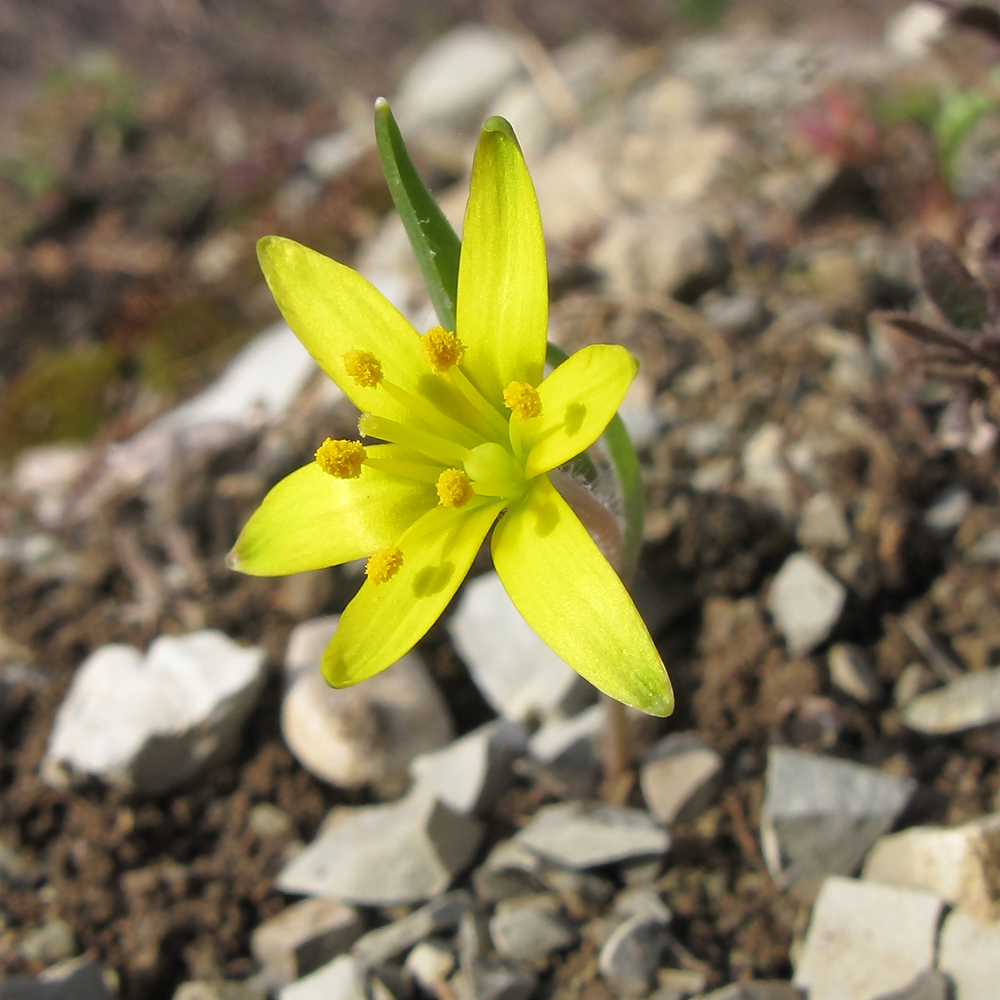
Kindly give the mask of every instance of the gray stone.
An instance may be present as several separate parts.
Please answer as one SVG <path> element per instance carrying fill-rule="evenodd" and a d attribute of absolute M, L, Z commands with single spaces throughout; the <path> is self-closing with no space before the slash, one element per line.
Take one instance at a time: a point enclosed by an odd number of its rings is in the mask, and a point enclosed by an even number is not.
<path fill-rule="evenodd" d="M 934 532 L 940 535 L 947 535 L 957 530 L 972 507 L 973 501 L 971 493 L 964 487 L 953 484 L 936 495 L 924 513 L 923 523 Z"/>
<path fill-rule="evenodd" d="M 837 643 L 830 647 L 827 659 L 831 682 L 836 688 L 862 705 L 867 705 L 877 701 L 881 693 L 881 686 L 873 668 L 867 651 L 857 645 L 846 643 Z"/>
<path fill-rule="evenodd" d="M 497 719 L 477 729 L 437 751 L 419 755 L 411 762 L 410 772 L 416 783 L 433 794 L 443 803 L 458 812 L 483 814 L 489 811 L 507 790 L 513 778 L 513 762 L 526 748 L 525 730 L 517 723 Z"/>
<path fill-rule="evenodd" d="M 205 630 L 182 636 L 161 636 L 151 644 L 145 658 L 135 647 L 117 644 L 101 647 L 80 665 L 56 717 L 41 772 L 47 783 L 63 788 L 82 775 L 96 775 L 115 785 L 153 796 L 188 782 L 236 749 L 242 725 L 258 699 L 265 681 L 264 650 L 258 647 L 241 647 L 217 630 Z"/>
<path fill-rule="evenodd" d="M 239 981 L 190 981 L 179 985 L 172 1000 L 267 1000 L 268 992 L 263 983 L 254 979 Z"/>
<path fill-rule="evenodd" d="M 863 877 L 868 880 L 935 892 L 951 904 L 986 922 L 1000 920 L 1000 901 L 997 897 L 996 873 L 1000 870 L 1000 813 L 995 813 L 954 828 L 915 827 L 883 837 L 874 845 L 865 862 Z"/>
<path fill-rule="evenodd" d="M 906 987 L 879 996 L 876 1000 L 952 1000 L 952 983 L 947 975 L 935 969 L 930 969 L 921 973 Z"/>
<path fill-rule="evenodd" d="M 813 495 L 802 506 L 797 533 L 798 542 L 804 547 L 813 547 L 835 549 L 846 549 L 852 541 L 851 531 L 846 518 L 843 507 L 837 499 L 826 493 L 822 492 Z"/>
<path fill-rule="evenodd" d="M 531 961 L 575 945 L 579 937 L 575 928 L 562 916 L 559 902 L 550 895 L 541 894 L 525 897 L 516 897 L 501 901 L 497 906 L 489 925 L 490 936 L 497 951 L 503 958 L 519 961 Z"/>
<path fill-rule="evenodd" d="M 903 709 L 916 699 L 919 695 L 933 688 L 936 683 L 935 674 L 924 664 L 919 662 L 911 662 L 904 668 L 893 687 L 893 700 L 897 708 Z"/>
<path fill-rule="evenodd" d="M 11 976 L 0 981 L 0 1000 L 113 1000 L 113 996 L 106 983 L 97 961 L 67 963 L 62 967 L 52 968 L 39 976 Z"/>
<path fill-rule="evenodd" d="M 828 638 L 840 617 L 847 596 L 846 588 L 811 556 L 800 552 L 788 557 L 773 580 L 767 598 L 767 606 L 784 638 L 790 656 L 797 656 L 809 653 Z"/>
<path fill-rule="evenodd" d="M 495 573 L 486 573 L 467 584 L 448 626 L 455 647 L 469 668 L 471 677 L 485 698 L 502 717 L 520 722 L 535 714 L 545 715 L 557 710 L 566 702 L 577 700 L 580 686 L 586 683 L 534 633 L 514 607 Z"/>
<path fill-rule="evenodd" d="M 699 307 L 705 320 L 719 332 L 733 338 L 748 337 L 760 332 L 767 324 L 769 317 L 767 309 L 760 294 L 753 290 L 739 290 L 731 294 L 710 291 L 699 303 Z"/>
<path fill-rule="evenodd" d="M 278 996 L 279 1000 L 366 1000 L 363 979 L 351 955 L 341 955 L 326 965 L 280 990 Z"/>
<path fill-rule="evenodd" d="M 13 489 L 30 497 L 32 501 L 32 510 L 39 523 L 45 528 L 51 529 L 57 527 L 71 499 L 74 486 L 94 459 L 93 449 L 82 445 L 56 444 L 25 449 L 17 455 L 10 473 L 10 482 Z"/>
<path fill-rule="evenodd" d="M 954 981 L 957 1000 L 995 1000 L 1000 979 L 1000 923 L 986 924 L 957 908 L 949 913 L 942 926 L 939 944 L 938 968 Z"/>
<path fill-rule="evenodd" d="M 478 962 L 470 970 L 462 969 L 449 982 L 456 1000 L 530 1000 L 538 985 L 537 977 L 531 972 L 508 963 L 496 962 Z"/>
<path fill-rule="evenodd" d="M 918 974 L 934 967 L 937 929 L 944 907 L 943 900 L 935 894 L 831 876 L 821 886 L 795 968 L 794 984 L 807 990 L 810 1000 L 872 1000 L 882 994 L 908 986 Z"/>
<path fill-rule="evenodd" d="M 655 920 L 667 927 L 671 922 L 673 917 L 671 909 L 663 901 L 659 892 L 646 887 L 625 888 L 616 896 L 613 909 L 615 915 L 626 918 L 638 916 Z"/>
<path fill-rule="evenodd" d="M 658 970 L 657 977 L 657 986 L 650 1000 L 685 1000 L 703 992 L 706 984 L 706 977 L 704 973 L 691 970 L 667 968 Z"/>
<path fill-rule="evenodd" d="M 530 822 L 516 836 L 516 840 L 545 859 L 574 870 L 580 870 L 629 859 L 665 855 L 670 845 L 670 836 L 643 811 L 599 803 L 568 802 L 545 806 L 538 810 Z"/>
<path fill-rule="evenodd" d="M 808 884 L 825 875 L 854 873 L 872 844 L 893 825 L 917 787 L 913 779 L 892 777 L 870 767 L 835 758 L 821 757 L 789 748 L 774 747 L 769 751 L 765 781 L 765 796 L 761 814 L 761 846 L 770 874 L 776 883 L 787 888 L 803 882 L 803 890 L 808 892 Z"/>
<path fill-rule="evenodd" d="M 293 819 L 288 813 L 269 802 L 260 802 L 251 808 L 248 819 L 248 827 L 259 837 L 263 840 L 274 839 L 295 834 L 296 830 Z"/>
<path fill-rule="evenodd" d="M 443 996 L 445 983 L 454 970 L 456 963 L 455 955 L 451 947 L 440 940 L 420 941 L 409 953 L 404 964 L 404 968 L 422 990 L 434 996 Z"/>
<path fill-rule="evenodd" d="M 1000 562 L 1000 529 L 993 529 L 983 534 L 968 550 L 967 557 L 970 561 L 976 562 L 995 563 Z"/>
<path fill-rule="evenodd" d="M 532 760 L 543 766 L 553 779 L 575 797 L 589 797 L 597 788 L 603 775 L 598 744 L 605 729 L 606 707 L 600 702 L 568 719 L 553 717 L 545 721 L 529 740 L 528 749 Z"/>
<path fill-rule="evenodd" d="M 334 633 L 339 619 L 334 616 L 298 627 L 308 631 L 292 633 L 286 658 L 286 671 L 295 675 L 282 701 L 281 722 L 284 739 L 299 761 L 314 775 L 338 787 L 355 788 L 371 785 L 382 798 L 397 797 L 408 785 L 408 767 L 417 755 L 442 748 L 455 736 L 446 703 L 418 654 L 410 651 L 394 664 L 361 685 L 338 689 L 329 686 L 318 671 L 324 645 Z"/>
<path fill-rule="evenodd" d="M 760 980 L 737 984 L 732 984 L 698 998 L 698 1000 L 805 1000 L 805 994 L 789 982 L 778 980 Z"/>
<path fill-rule="evenodd" d="M 364 930 L 364 922 L 357 909 L 334 900 L 315 898 L 296 902 L 258 926 L 251 936 L 251 953 L 266 970 L 268 982 L 275 986 L 285 985 L 314 971 L 348 950 Z"/>
<path fill-rule="evenodd" d="M 663 951 L 668 941 L 667 926 L 662 920 L 650 915 L 636 915 L 625 920 L 612 933 L 600 950 L 598 961 L 598 969 L 601 975 L 617 994 L 628 997 L 644 997 L 649 991 Z"/>
<path fill-rule="evenodd" d="M 351 951 L 360 968 L 373 968 L 394 958 L 431 935 L 456 928 L 470 904 L 469 894 L 463 890 L 444 894 L 423 907 L 387 925 L 369 932 L 358 940 Z"/>
<path fill-rule="evenodd" d="M 903 723 L 912 730 L 931 735 L 951 734 L 1000 722 L 1000 667 L 986 670 L 969 673 L 936 690 L 917 696 L 907 705 L 902 714 Z"/>
<path fill-rule="evenodd" d="M 472 876 L 473 884 L 477 897 L 483 900 L 493 902 L 514 896 L 530 894 L 539 888 L 543 865 L 540 857 L 515 840 L 508 840 L 497 843 L 482 864 L 477 867 Z"/>
<path fill-rule="evenodd" d="M 748 491 L 782 516 L 789 517 L 793 515 L 796 507 L 794 482 L 785 453 L 786 435 L 784 428 L 777 423 L 767 422 L 762 425 L 747 442 L 741 451 L 741 464 Z"/>
<path fill-rule="evenodd" d="M 713 749 L 707 747 L 693 734 L 670 734 L 648 751 L 640 771 L 640 784 L 645 802 L 649 810 L 658 821 L 668 826 L 672 823 L 690 821 L 706 808 L 718 791 L 723 762 L 721 757 Z"/>
<path fill-rule="evenodd" d="M 316 840 L 298 854 L 277 874 L 276 885 L 281 891 L 310 895 L 323 895 L 353 903 L 384 906 L 428 900 L 446 890 L 456 875 L 470 862 L 484 833 L 480 822 L 452 811 L 425 793 L 416 791 L 402 800 L 384 805 L 334 808 Z"/>
<path fill-rule="evenodd" d="M 76 948 L 75 935 L 69 923 L 62 919 L 57 918 L 47 922 L 38 928 L 27 933 L 22 940 L 19 949 L 21 955 L 26 961 L 49 966 L 69 958 L 75 954 Z"/>

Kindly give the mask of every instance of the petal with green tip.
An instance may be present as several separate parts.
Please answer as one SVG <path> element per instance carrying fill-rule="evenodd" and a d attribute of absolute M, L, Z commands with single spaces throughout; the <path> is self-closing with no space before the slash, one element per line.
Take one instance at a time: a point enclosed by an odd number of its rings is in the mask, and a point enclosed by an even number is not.
<path fill-rule="evenodd" d="M 459 267 L 456 334 L 467 349 L 463 368 L 485 396 L 497 407 L 502 408 L 502 391 L 510 381 L 523 381 L 537 387 L 541 379 L 546 347 L 548 296 L 547 270 L 540 216 L 534 189 L 522 155 L 508 123 L 497 117 L 485 122 L 475 154 L 465 218 Z"/>
<path fill-rule="evenodd" d="M 538 387 L 542 414 L 527 421 L 512 415 L 511 424 L 515 425 L 526 453 L 525 476 L 531 478 L 565 463 L 581 453 L 598 439 L 614 416 L 638 370 L 638 363 L 624 347 L 610 345 L 591 345 L 575 353 L 553 371 Z"/>
<path fill-rule="evenodd" d="M 420 379 L 430 372 L 418 333 L 372 284 L 353 270 L 288 238 L 270 236 L 262 238 L 257 245 L 259 262 L 276 304 L 291 328 L 313 358 L 362 412 L 370 412 L 397 420 L 408 420 L 409 412 L 383 389 L 361 387 L 345 373 L 344 354 L 355 349 L 373 354 L 381 364 L 384 377 L 413 394 L 419 394 Z"/>
<path fill-rule="evenodd" d="M 526 499 L 512 507 L 498 523 L 491 540 L 494 566 L 510 598 L 533 630 L 567 663 L 606 695 L 655 716 L 667 716 L 673 711 L 673 694 L 668 677 L 655 645 L 625 588 L 580 521 L 544 475 L 535 480 Z"/>
<path fill-rule="evenodd" d="M 413 647 L 441 615 L 464 579 L 491 525 L 502 507 L 502 503 L 492 502 L 458 509 L 437 506 L 428 511 L 394 543 L 403 554 L 402 566 L 393 578 L 377 585 L 367 579 L 341 616 L 337 631 L 326 650 L 322 662 L 322 673 L 333 687 L 345 687 L 361 682 L 388 667 Z"/>
<path fill-rule="evenodd" d="M 390 475 L 364 466 L 357 479 L 337 479 L 326 473 L 314 462 L 290 474 L 272 488 L 244 527 L 227 561 L 230 567 L 250 575 L 267 576 L 289 574 L 328 567 L 369 555 L 378 549 L 395 543 L 405 529 L 438 501 L 433 485 Z"/>

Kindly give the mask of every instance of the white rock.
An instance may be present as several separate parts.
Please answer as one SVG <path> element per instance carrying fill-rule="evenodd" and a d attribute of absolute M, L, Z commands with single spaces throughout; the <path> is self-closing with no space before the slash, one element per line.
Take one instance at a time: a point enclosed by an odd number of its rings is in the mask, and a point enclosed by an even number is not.
<path fill-rule="evenodd" d="M 785 454 L 786 437 L 784 428 L 774 423 L 764 423 L 744 446 L 741 457 L 743 473 L 749 492 L 762 500 L 770 507 L 785 516 L 789 516 L 795 511 L 795 496 L 794 483 Z"/>
<path fill-rule="evenodd" d="M 243 723 L 255 704 L 265 682 L 265 651 L 258 647 L 241 647 L 217 630 L 205 630 L 182 636 L 163 636 L 153 641 L 145 657 L 134 647 L 114 644 L 98 649 L 80 666 L 56 717 L 41 770 L 46 782 L 61 788 L 81 774 L 95 775 L 115 785 L 153 796 L 185 783 L 235 749 Z"/>
<path fill-rule="evenodd" d="M 667 924 L 648 915 L 636 915 L 622 922 L 612 933 L 599 952 L 598 971 L 618 996 L 641 997 L 648 993 L 662 954 L 668 942 Z"/>
<path fill-rule="evenodd" d="M 283 697 L 281 723 L 284 739 L 299 761 L 314 775 L 338 787 L 355 788 L 370 784 L 383 798 L 399 795 L 407 785 L 409 765 L 417 755 L 442 748 L 455 736 L 446 703 L 417 652 L 408 653 L 390 667 L 360 685 L 339 689 L 331 688 L 319 674 L 319 657 L 308 667 L 295 666 L 300 671 Z M 306 654 L 322 656 L 323 636 L 333 636 L 338 619 L 334 617 L 310 624 L 310 631 L 291 636 L 285 669 L 304 663 Z"/>
<path fill-rule="evenodd" d="M 808 653 L 827 639 L 840 617 L 847 595 L 846 588 L 809 554 L 798 552 L 788 557 L 774 578 L 767 597 L 767 606 L 784 638 L 790 657 Z"/>
<path fill-rule="evenodd" d="M 822 757 L 784 747 L 770 748 L 765 779 L 765 796 L 761 814 L 761 846 L 770 874 L 777 884 L 788 887 L 830 874 L 852 875 L 875 840 L 889 829 L 905 807 L 917 785 L 912 779 L 892 777 L 872 768 L 841 759 Z"/>
<path fill-rule="evenodd" d="M 289 635 L 283 665 L 286 678 L 291 683 L 301 672 L 318 670 L 326 647 L 336 630 L 340 616 L 332 615 L 306 621 L 294 627 Z"/>
<path fill-rule="evenodd" d="M 955 984 L 956 1000 L 995 1000 L 1000 980 L 1000 923 L 985 923 L 957 908 L 946 916 L 941 932 L 939 946 L 938 968 L 949 976 Z"/>
<path fill-rule="evenodd" d="M 351 955 L 341 955 L 314 972 L 283 988 L 278 995 L 279 1000 L 365 1000 L 366 992 Z"/>
<path fill-rule="evenodd" d="M 833 497 L 826 493 L 821 492 L 815 494 L 803 504 L 796 536 L 801 545 L 835 549 L 845 549 L 850 545 L 852 537 L 842 505 Z"/>
<path fill-rule="evenodd" d="M 94 458 L 92 449 L 82 445 L 57 444 L 40 446 L 23 450 L 17 457 L 11 471 L 11 485 L 17 490 L 33 497 L 33 512 L 38 520 L 44 527 L 51 528 L 58 524 L 66 507 L 72 488 Z"/>
<path fill-rule="evenodd" d="M 924 513 L 923 523 L 935 533 L 941 535 L 947 535 L 957 530 L 972 507 L 973 501 L 971 493 L 964 487 L 954 484 L 944 489 L 934 497 Z"/>
<path fill-rule="evenodd" d="M 915 827 L 881 838 L 872 849 L 864 865 L 863 878 L 878 882 L 933 891 L 952 904 L 987 922 L 1000 920 L 1000 902 L 997 898 L 996 874 L 1000 869 L 1000 812 L 953 828 Z"/>
<path fill-rule="evenodd" d="M 878 699 L 881 692 L 879 681 L 871 665 L 870 658 L 862 647 L 846 643 L 838 643 L 830 647 L 827 658 L 831 681 L 836 688 L 863 705 L 870 704 Z"/>
<path fill-rule="evenodd" d="M 580 870 L 624 860 L 664 855 L 670 846 L 670 836 L 643 811 L 599 803 L 567 802 L 545 806 L 537 811 L 530 822 L 516 836 L 515 840 L 545 859 L 567 868 Z"/>
<path fill-rule="evenodd" d="M 702 743 L 695 733 L 669 735 L 655 745 L 645 754 L 640 773 L 640 784 L 645 802 L 652 815 L 661 823 L 668 826 L 674 822 L 691 820 L 707 807 L 718 790 L 718 781 L 721 776 L 723 761 L 719 754 Z"/>
<path fill-rule="evenodd" d="M 969 673 L 942 687 L 913 698 L 902 712 L 902 721 L 908 728 L 930 735 L 951 734 L 1000 722 L 1000 668 Z"/>
<path fill-rule="evenodd" d="M 278 874 L 275 885 L 282 891 L 307 895 L 320 895 L 364 905 L 387 906 L 426 900 L 446 890 L 455 876 L 470 862 L 483 834 L 481 822 L 454 812 L 420 790 L 399 801 L 383 805 L 334 808 L 316 840 L 292 859 Z"/>
<path fill-rule="evenodd" d="M 839 877 L 830 877 L 821 887 L 795 969 L 794 984 L 807 990 L 810 1000 L 873 1000 L 883 994 L 906 987 L 916 976 L 934 965 L 936 933 L 944 905 L 940 898 L 930 893 L 881 885 Z"/>
<path fill-rule="evenodd" d="M 577 944 L 578 936 L 575 927 L 561 915 L 559 902 L 553 897 L 548 895 L 535 895 L 527 897 L 513 898 L 499 902 L 489 924 L 490 936 L 497 951 L 502 957 L 520 961 L 530 961 Z"/>
<path fill-rule="evenodd" d="M 899 55 L 910 58 L 923 58 L 929 54 L 933 44 L 941 35 L 946 25 L 948 18 L 947 10 L 926 0 L 919 0 L 909 4 L 888 21 L 885 31 L 885 40 L 887 48 Z"/>
<path fill-rule="evenodd" d="M 513 762 L 526 748 L 525 734 L 520 724 L 503 720 L 486 724 L 437 751 L 418 755 L 410 764 L 410 772 L 417 784 L 437 797 L 439 801 L 460 813 L 487 813 L 510 786 L 513 777 Z"/>
<path fill-rule="evenodd" d="M 357 909 L 334 900 L 317 898 L 300 900 L 258 926 L 251 935 L 251 952 L 266 971 L 268 982 L 273 986 L 283 986 L 325 965 L 338 955 L 346 952 L 364 930 L 364 922 Z"/>
<path fill-rule="evenodd" d="M 447 628 L 457 650 L 469 668 L 473 680 L 485 698 L 498 713 L 509 720 L 522 721 L 535 714 L 545 715 L 557 710 L 565 702 L 575 700 L 583 683 L 577 674 L 534 633 L 515 608 L 495 573 L 486 573 L 467 584 Z"/>
<path fill-rule="evenodd" d="M 599 742 L 606 728 L 607 709 L 602 701 L 568 719 L 553 717 L 546 720 L 532 736 L 528 745 L 531 759 L 541 765 L 558 782 L 562 784 L 576 797 L 589 797 L 599 786 L 602 771 Z"/>
<path fill-rule="evenodd" d="M 416 943 L 433 934 L 454 929 L 468 911 L 471 900 L 467 892 L 460 890 L 439 897 L 422 907 L 389 924 L 369 932 L 355 943 L 352 953 L 359 967 L 367 969 L 377 967 L 413 947 Z"/>
<path fill-rule="evenodd" d="M 454 970 L 456 962 L 454 953 L 451 948 L 439 941 L 422 941 L 413 948 L 408 955 L 404 964 L 404 968 L 422 990 L 433 996 L 443 992 L 441 988 Z"/>

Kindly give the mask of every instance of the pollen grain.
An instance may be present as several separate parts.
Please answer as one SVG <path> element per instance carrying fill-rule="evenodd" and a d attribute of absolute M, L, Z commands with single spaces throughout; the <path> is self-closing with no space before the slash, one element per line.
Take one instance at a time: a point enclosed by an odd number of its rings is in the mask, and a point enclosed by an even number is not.
<path fill-rule="evenodd" d="M 402 552 L 395 546 L 389 546 L 374 553 L 368 560 L 365 567 L 365 574 L 373 585 L 383 584 L 396 575 L 402 566 L 403 562 Z"/>
<path fill-rule="evenodd" d="M 511 381 L 503 391 L 503 401 L 513 414 L 523 419 L 528 419 L 539 416 L 542 411 L 541 399 L 536 389 L 526 382 Z"/>
<path fill-rule="evenodd" d="M 366 388 L 373 388 L 379 385 L 383 378 L 382 366 L 378 358 L 370 352 L 359 350 L 352 350 L 344 353 L 343 358 L 346 374 L 350 377 L 360 386 Z"/>
<path fill-rule="evenodd" d="M 437 326 L 427 330 L 422 339 L 423 347 L 431 367 L 436 373 L 442 373 L 461 363 L 465 354 L 465 348 L 455 335 L 441 326 Z"/>
<path fill-rule="evenodd" d="M 445 507 L 459 508 L 465 505 L 474 495 L 474 491 L 468 475 L 462 470 L 453 468 L 444 470 L 437 479 L 436 489 L 440 504 Z"/>
<path fill-rule="evenodd" d="M 365 448 L 360 442 L 353 440 L 335 440 L 327 437 L 315 453 L 315 460 L 323 471 L 337 479 L 354 479 L 359 477 L 365 457 Z"/>

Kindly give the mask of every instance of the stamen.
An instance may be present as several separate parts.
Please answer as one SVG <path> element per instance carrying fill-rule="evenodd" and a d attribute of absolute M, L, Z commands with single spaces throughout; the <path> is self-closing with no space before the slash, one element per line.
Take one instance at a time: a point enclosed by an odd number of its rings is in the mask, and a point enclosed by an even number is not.
<path fill-rule="evenodd" d="M 429 465 L 392 458 L 375 458 L 367 457 L 365 463 L 368 467 L 405 478 L 430 484 L 436 483 L 440 472 L 440 465 Z"/>
<path fill-rule="evenodd" d="M 368 560 L 365 567 L 365 574 L 373 585 L 378 585 L 386 582 L 396 575 L 402 566 L 403 562 L 403 556 L 400 550 L 394 546 L 389 546 L 374 553 Z"/>
<path fill-rule="evenodd" d="M 453 367 L 447 374 L 453 384 L 483 420 L 490 435 L 496 438 L 505 439 L 507 435 L 507 418 L 498 411 L 478 390 L 459 367 Z"/>
<path fill-rule="evenodd" d="M 315 453 L 315 460 L 324 472 L 338 479 L 354 479 L 359 477 L 365 457 L 365 448 L 359 441 L 349 440 L 335 440 L 327 437 Z"/>
<path fill-rule="evenodd" d="M 402 424 L 389 419 L 366 413 L 361 415 L 358 423 L 359 431 L 363 436 L 373 437 L 410 448 L 424 456 L 443 465 L 454 466 L 463 465 L 470 453 L 468 449 L 455 442 L 417 427 Z"/>
<path fill-rule="evenodd" d="M 375 355 L 369 352 L 358 350 L 352 350 L 344 353 L 343 358 L 346 374 L 353 379 L 359 386 L 367 388 L 375 388 L 382 380 L 383 376 L 381 363 Z"/>
<path fill-rule="evenodd" d="M 381 384 L 384 389 L 415 416 L 424 422 L 431 429 L 442 436 L 457 442 L 466 447 L 475 447 L 481 439 L 476 433 L 440 411 L 430 403 L 413 395 L 385 379 Z"/>
<path fill-rule="evenodd" d="M 465 505 L 475 494 L 469 478 L 464 471 L 452 468 L 442 471 L 437 480 L 436 489 L 441 505 L 452 508 L 459 508 Z"/>
<path fill-rule="evenodd" d="M 506 406 L 518 417 L 522 419 L 529 419 L 539 416 L 542 410 L 540 397 L 536 389 L 527 383 L 513 381 L 503 390 L 503 399 Z"/>
<path fill-rule="evenodd" d="M 461 363 L 465 354 L 465 348 L 454 334 L 440 326 L 436 326 L 427 331 L 422 338 L 422 344 L 431 367 L 436 373 L 442 373 Z"/>

